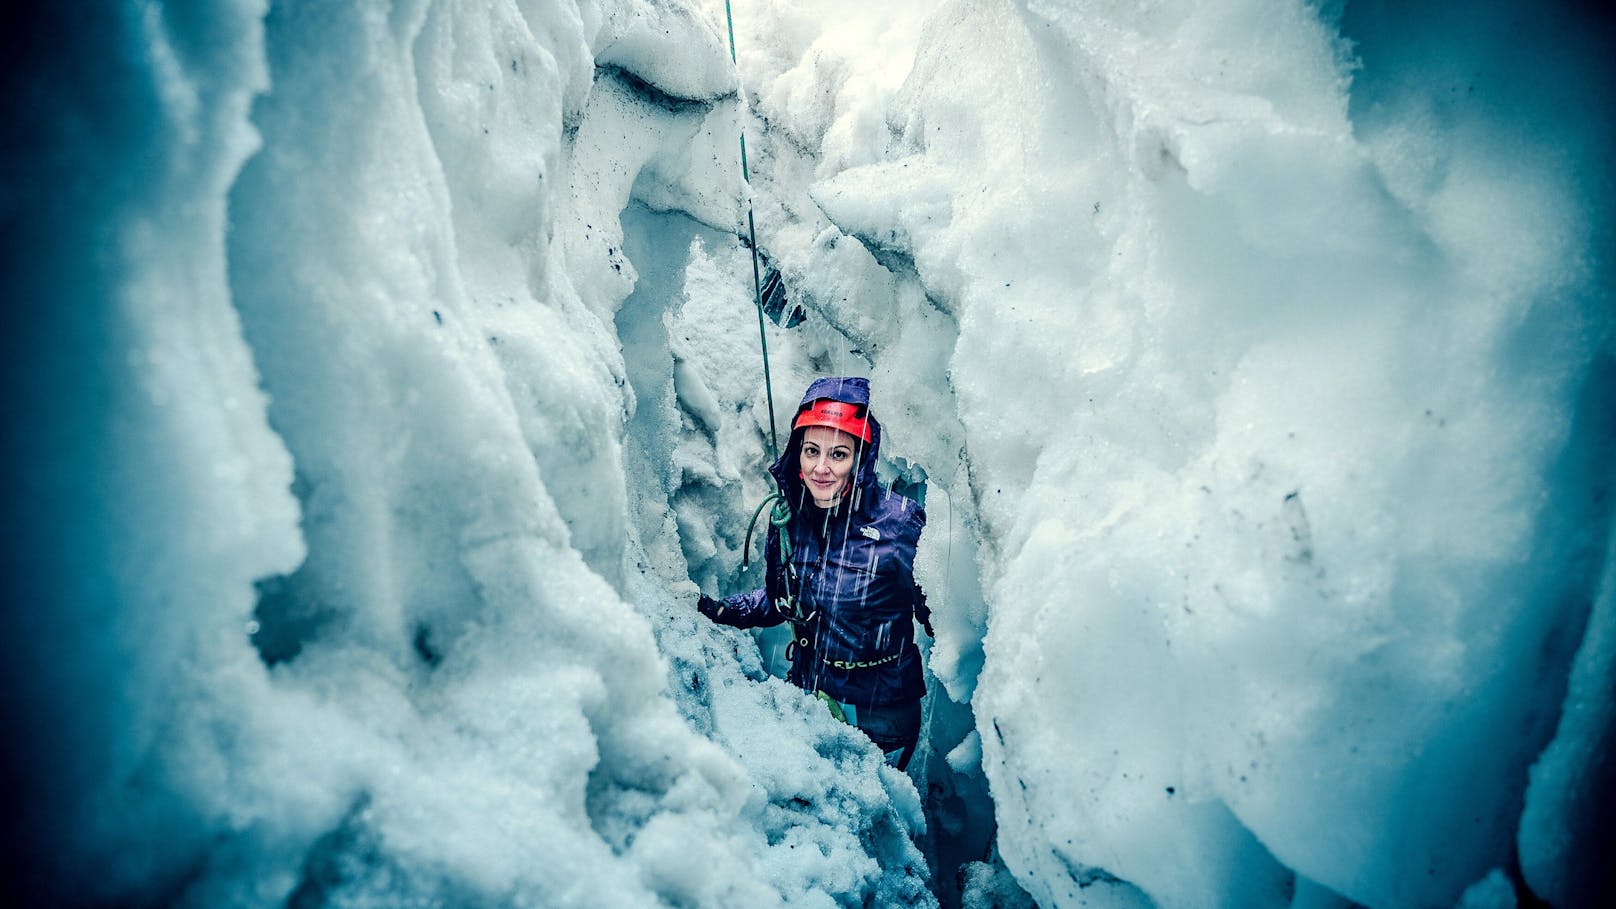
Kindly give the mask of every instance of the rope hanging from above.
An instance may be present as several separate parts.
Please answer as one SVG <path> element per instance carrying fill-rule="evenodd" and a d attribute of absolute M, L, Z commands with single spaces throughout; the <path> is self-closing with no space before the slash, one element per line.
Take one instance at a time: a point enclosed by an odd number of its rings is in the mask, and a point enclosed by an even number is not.
<path fill-rule="evenodd" d="M 740 132 L 739 140 L 742 175 L 746 190 L 747 206 L 747 224 L 754 282 L 754 296 L 757 315 L 769 414 L 771 462 L 779 457 L 779 450 L 775 417 L 775 410 L 766 335 L 761 275 L 747 160 L 744 126 Z M 737 78 L 739 82 L 738 64 L 730 0 L 726 0 L 725 8 L 732 62 L 737 68 Z M 738 91 L 738 95 L 744 107 L 744 95 Z"/>

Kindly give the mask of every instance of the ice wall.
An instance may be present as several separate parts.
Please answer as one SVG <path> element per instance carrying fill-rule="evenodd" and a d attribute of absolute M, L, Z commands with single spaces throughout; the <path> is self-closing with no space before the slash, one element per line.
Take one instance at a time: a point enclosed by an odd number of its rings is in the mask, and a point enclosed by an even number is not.
<path fill-rule="evenodd" d="M 741 78 L 774 143 L 757 150 L 764 242 L 815 310 L 855 342 L 887 397 L 889 435 L 948 486 L 951 511 L 973 532 L 985 611 L 955 582 L 931 664 L 956 698 L 971 696 L 1005 862 L 1040 905 L 1451 905 L 1476 881 L 1471 904 L 1511 898 L 1505 876 L 1519 845 L 1527 884 L 1572 905 L 1595 899 L 1562 883 L 1596 844 L 1549 830 L 1594 831 L 1588 815 L 1538 802 L 1522 826 L 1528 768 L 1552 737 L 1607 556 L 1613 445 L 1610 248 L 1608 21 L 1569 6 L 1252 2 L 1127 5 L 1030 1 L 889 5 L 865 18 L 781 8 L 744 27 Z M 1609 772 L 1568 769 L 1596 747 L 1608 708 L 1581 679 L 1610 679 L 1593 642 L 1584 646 L 1561 741 L 1534 773 L 1533 791 L 1609 793 Z M 935 592 L 961 573 L 934 516 L 920 580 Z M 964 658 L 985 630 L 984 662 Z"/>
<path fill-rule="evenodd" d="M 667 592 L 687 572 L 673 525 L 651 520 L 652 468 L 623 454 L 629 418 L 678 422 L 671 394 L 642 401 L 631 386 L 614 315 L 635 282 L 619 219 L 633 198 L 730 226 L 739 213 L 732 144 L 734 73 L 711 17 L 676 3 L 217 3 L 32 10 L 7 37 L 22 48 L 7 75 L 3 210 L 13 324 L 7 343 L 4 667 L 7 896 L 28 905 L 509 905 L 560 906 L 933 904 L 915 837 L 923 824 L 912 785 L 802 693 L 767 677 L 749 638 L 698 622 L 688 597 Z M 663 344 L 661 370 L 635 363 L 642 388 L 672 385 L 675 364 Z"/>
<path fill-rule="evenodd" d="M 1332 906 L 1510 905 L 1516 885 L 1568 907 L 1608 894 L 1597 851 L 1610 798 L 1612 353 L 1608 24 L 1582 7 L 1495 4 L 844 2 L 737 4 L 738 78 L 712 1 L 302 3 L 135 4 L 8 13 L 0 206 L 7 284 L 3 674 L 6 887 L 26 900 L 72 905 L 926 905 L 938 894 L 980 906 Z M 921 796 L 850 732 L 768 673 L 775 643 L 698 623 L 678 580 L 730 590 L 768 443 L 733 136 L 748 131 L 761 247 L 809 318 L 795 330 L 766 329 L 785 407 L 813 374 L 870 374 L 894 470 L 926 476 L 928 523 L 917 570 L 938 615 Z"/>

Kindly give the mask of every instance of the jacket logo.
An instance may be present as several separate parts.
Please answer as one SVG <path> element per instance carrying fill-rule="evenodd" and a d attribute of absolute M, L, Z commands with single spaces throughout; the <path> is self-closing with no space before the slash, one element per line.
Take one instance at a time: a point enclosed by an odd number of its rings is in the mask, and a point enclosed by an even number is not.
<path fill-rule="evenodd" d="M 879 530 L 872 526 L 865 526 L 860 529 L 860 533 L 869 539 L 879 541 L 881 537 Z"/>

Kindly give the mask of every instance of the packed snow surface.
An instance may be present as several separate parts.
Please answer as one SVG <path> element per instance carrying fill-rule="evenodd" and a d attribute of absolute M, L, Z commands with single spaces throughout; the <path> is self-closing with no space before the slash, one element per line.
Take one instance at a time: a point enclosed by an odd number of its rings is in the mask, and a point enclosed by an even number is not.
<path fill-rule="evenodd" d="M 1131 4 L 995 0 L 736 2 L 733 63 L 724 5 L 713 0 L 218 2 L 31 11 L 9 30 L 0 203 L 7 285 L 4 684 L 7 891 L 56 905 L 877 906 L 1511 906 L 1528 890 L 1557 906 L 1595 905 L 1613 890 L 1598 862 L 1613 799 L 1616 369 L 1610 296 L 1612 110 L 1609 21 L 1567 4 L 1257 0 Z M 743 633 L 701 621 L 693 597 L 755 587 L 741 549 L 777 425 L 815 375 L 869 375 L 886 436 L 881 476 L 923 490 L 928 518 L 916 569 L 935 614 L 928 743 L 908 776 L 783 680 L 779 632 Z M 762 266 L 778 270 L 803 324 L 759 327 L 745 226 L 752 208 Z M 768 341 L 775 413 L 757 346 Z"/>

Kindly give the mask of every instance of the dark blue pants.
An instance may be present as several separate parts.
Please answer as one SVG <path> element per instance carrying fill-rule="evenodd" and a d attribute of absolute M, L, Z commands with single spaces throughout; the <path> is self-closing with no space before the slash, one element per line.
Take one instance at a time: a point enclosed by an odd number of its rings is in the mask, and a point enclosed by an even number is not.
<path fill-rule="evenodd" d="M 891 705 L 861 707 L 855 711 L 855 725 L 882 750 L 888 763 L 901 771 L 905 770 L 916 749 L 922 721 L 921 700 Z"/>

